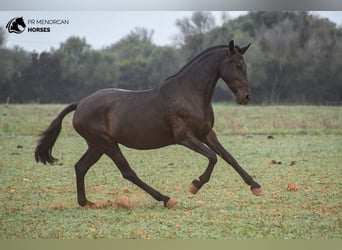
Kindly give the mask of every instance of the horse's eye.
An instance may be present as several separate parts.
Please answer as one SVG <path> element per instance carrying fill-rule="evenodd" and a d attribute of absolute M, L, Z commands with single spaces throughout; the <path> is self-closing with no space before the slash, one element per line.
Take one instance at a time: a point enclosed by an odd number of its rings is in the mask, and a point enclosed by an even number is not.
<path fill-rule="evenodd" d="M 243 61 L 241 60 L 237 60 L 235 63 L 236 67 L 240 69 L 244 68 L 243 67 Z"/>

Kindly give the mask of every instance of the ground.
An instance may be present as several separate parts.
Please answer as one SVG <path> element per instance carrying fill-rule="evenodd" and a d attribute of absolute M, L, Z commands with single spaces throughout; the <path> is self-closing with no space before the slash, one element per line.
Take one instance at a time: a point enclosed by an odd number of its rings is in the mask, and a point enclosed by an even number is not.
<path fill-rule="evenodd" d="M 128 160 L 141 178 L 161 192 L 179 200 L 173 210 L 165 209 L 162 203 L 158 202 L 123 178 L 109 159 L 104 157 L 90 170 L 86 178 L 86 189 L 89 200 L 106 205 L 99 209 L 82 208 L 77 205 L 74 165 L 86 148 L 84 141 L 71 129 L 71 114 L 65 120 L 62 132 L 54 148 L 53 155 L 61 160 L 52 167 L 34 163 L 33 154 L 39 131 L 45 129 L 50 121 L 63 109 L 63 105 L 0 105 L 0 173 L 1 177 L 0 188 L 0 239 L 35 239 L 50 238 L 67 239 L 88 238 L 201 239 L 253 239 L 257 238 L 280 239 L 341 239 L 342 215 L 342 157 L 342 107 L 301 106 L 242 106 L 219 104 L 215 106 L 216 121 L 215 129 L 222 144 L 263 187 L 266 193 L 265 197 L 255 197 L 236 172 L 220 158 L 210 180 L 195 196 L 189 192 L 189 184 L 203 172 L 208 162 L 205 158 L 181 146 L 173 146 L 157 150 L 143 151 L 122 148 Z"/>

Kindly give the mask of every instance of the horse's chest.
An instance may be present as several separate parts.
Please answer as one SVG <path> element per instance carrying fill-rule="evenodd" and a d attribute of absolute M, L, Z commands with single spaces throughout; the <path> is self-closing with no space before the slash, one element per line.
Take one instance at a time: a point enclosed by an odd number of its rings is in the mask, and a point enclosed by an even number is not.
<path fill-rule="evenodd" d="M 199 116 L 194 116 L 189 118 L 188 122 L 188 126 L 191 131 L 196 135 L 199 137 L 200 137 L 209 133 L 208 132 L 212 129 L 213 125 L 213 119 L 207 114 L 203 114 Z"/>
<path fill-rule="evenodd" d="M 189 116 L 185 117 L 183 117 L 187 124 L 192 126 L 194 128 L 203 129 L 211 125 L 212 121 L 212 119 L 210 115 L 206 113 L 199 113 L 195 114 L 190 114 Z"/>

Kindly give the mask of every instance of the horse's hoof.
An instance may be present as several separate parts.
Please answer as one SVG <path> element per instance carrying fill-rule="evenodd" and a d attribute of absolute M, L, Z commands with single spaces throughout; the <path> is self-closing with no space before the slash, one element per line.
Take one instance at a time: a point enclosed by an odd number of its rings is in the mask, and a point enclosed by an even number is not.
<path fill-rule="evenodd" d="M 263 196 L 265 193 L 263 189 L 264 188 L 259 187 L 261 188 L 255 188 L 251 189 L 251 191 L 254 195 L 259 196 Z"/>
<path fill-rule="evenodd" d="M 198 189 L 192 182 L 189 186 L 190 191 L 192 194 L 196 194 L 198 191 Z"/>
<path fill-rule="evenodd" d="M 166 208 L 171 209 L 175 208 L 174 207 L 178 202 L 178 200 L 173 198 L 170 198 L 168 202 L 166 204 Z"/>
<path fill-rule="evenodd" d="M 90 201 L 87 200 L 85 201 L 78 202 L 78 203 L 81 207 L 88 208 L 89 208 L 95 205 L 96 204 Z"/>

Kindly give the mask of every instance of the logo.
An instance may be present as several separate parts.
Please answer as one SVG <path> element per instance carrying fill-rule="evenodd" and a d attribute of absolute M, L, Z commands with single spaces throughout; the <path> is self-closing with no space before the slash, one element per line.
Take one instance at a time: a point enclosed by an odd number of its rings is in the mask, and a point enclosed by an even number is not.
<path fill-rule="evenodd" d="M 23 32 L 25 30 L 26 26 L 25 22 L 24 21 L 23 17 L 14 17 L 16 18 L 12 18 L 7 24 L 6 27 L 9 33 L 14 33 L 19 34 Z"/>
<path fill-rule="evenodd" d="M 25 23 L 23 17 L 17 17 L 13 18 L 7 23 L 6 28 L 7 29 L 9 33 L 21 34 L 22 33 L 26 30 L 28 32 L 51 32 L 54 27 L 53 26 L 69 25 L 69 19 L 51 18 L 47 19 L 33 18 L 27 18 Z M 27 28 L 26 26 L 27 23 Z"/>

